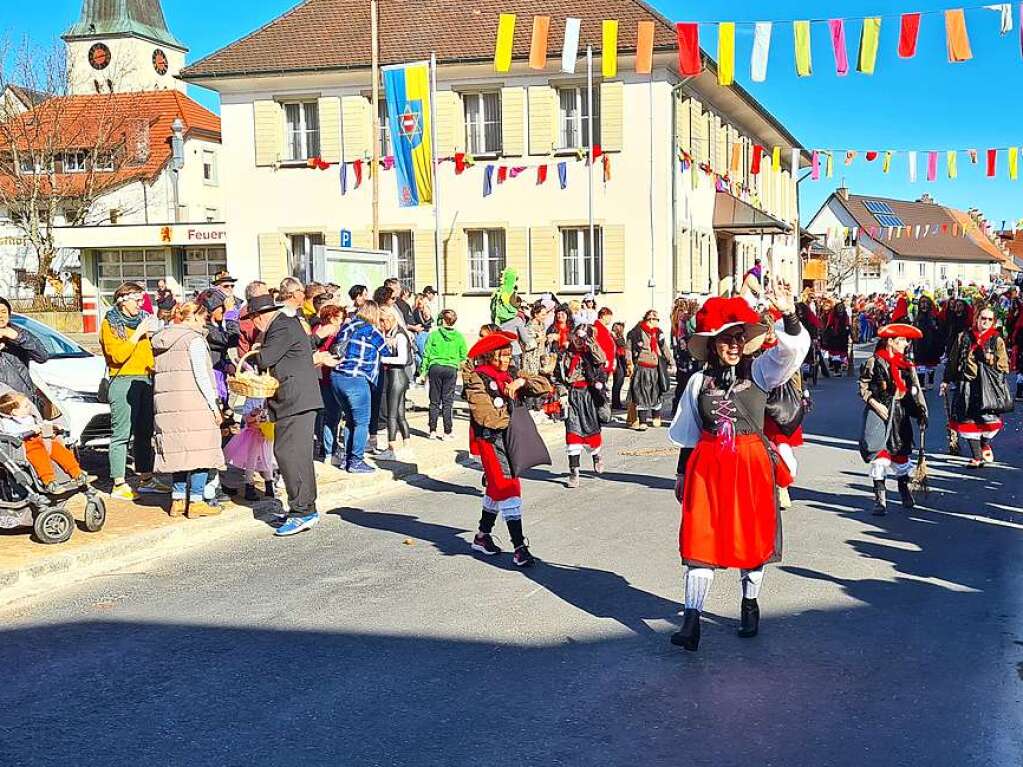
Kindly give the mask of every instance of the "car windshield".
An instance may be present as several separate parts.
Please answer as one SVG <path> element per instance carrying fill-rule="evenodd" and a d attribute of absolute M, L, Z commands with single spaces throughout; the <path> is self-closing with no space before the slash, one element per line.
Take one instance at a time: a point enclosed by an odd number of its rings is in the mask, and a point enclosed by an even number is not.
<path fill-rule="evenodd" d="M 54 330 L 48 326 L 38 321 L 22 315 L 13 315 L 10 322 L 17 327 L 26 330 L 39 340 L 49 353 L 51 358 L 78 358 L 92 356 L 89 352 L 70 339 Z"/>

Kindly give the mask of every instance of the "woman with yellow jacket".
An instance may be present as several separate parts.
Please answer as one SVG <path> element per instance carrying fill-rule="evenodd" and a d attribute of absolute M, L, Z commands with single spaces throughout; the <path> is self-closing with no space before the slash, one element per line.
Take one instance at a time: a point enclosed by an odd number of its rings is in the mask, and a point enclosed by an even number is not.
<path fill-rule="evenodd" d="M 114 305 L 105 316 L 100 328 L 100 342 L 107 365 L 109 382 L 108 393 L 113 431 L 109 452 L 110 471 L 113 482 L 112 497 L 127 500 L 137 500 L 137 495 L 125 481 L 128 443 L 133 440 L 134 468 L 141 480 L 137 490 L 141 493 L 167 493 L 171 489 L 152 478 L 154 455 L 152 442 L 154 425 L 153 386 L 154 357 L 150 338 L 157 328 L 157 322 L 153 316 L 144 312 L 141 307 L 146 290 L 138 283 L 125 283 L 113 295 Z"/>

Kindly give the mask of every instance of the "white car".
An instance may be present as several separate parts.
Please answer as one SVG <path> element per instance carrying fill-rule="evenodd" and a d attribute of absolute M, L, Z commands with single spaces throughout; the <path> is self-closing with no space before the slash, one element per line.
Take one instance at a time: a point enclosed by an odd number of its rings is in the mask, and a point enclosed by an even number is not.
<path fill-rule="evenodd" d="M 69 445 L 84 447 L 101 447 L 109 444 L 111 432 L 110 406 L 99 402 L 98 395 L 100 384 L 106 375 L 106 364 L 103 358 L 90 352 L 76 342 L 44 324 L 27 316 L 15 314 L 11 319 L 12 324 L 31 333 L 51 355 L 47 363 L 30 362 L 30 374 L 34 383 L 51 402 L 61 411 L 68 434 L 66 440 Z"/>

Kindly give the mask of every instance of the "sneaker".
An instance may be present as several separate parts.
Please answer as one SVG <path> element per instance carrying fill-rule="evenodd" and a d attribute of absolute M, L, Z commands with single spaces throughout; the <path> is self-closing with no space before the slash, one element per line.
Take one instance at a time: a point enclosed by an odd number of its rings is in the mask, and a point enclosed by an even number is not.
<path fill-rule="evenodd" d="M 155 478 L 156 477 L 152 477 L 138 484 L 137 492 L 140 494 L 166 494 L 171 491 L 171 487 Z"/>
<path fill-rule="evenodd" d="M 441 439 L 446 442 L 450 442 L 455 440 L 456 438 L 454 434 L 452 433 L 446 433 Z"/>
<path fill-rule="evenodd" d="M 127 483 L 123 483 L 114 486 L 110 493 L 110 498 L 134 502 L 138 500 L 139 496 L 135 492 Z"/>
<path fill-rule="evenodd" d="M 570 470 L 570 472 L 567 481 L 567 488 L 578 488 L 580 485 L 580 476 L 578 470 Z"/>
<path fill-rule="evenodd" d="M 351 474 L 370 474 L 375 473 L 376 469 L 367 464 L 364 460 L 360 460 L 356 459 L 349 462 L 347 469 L 347 472 Z"/>
<path fill-rule="evenodd" d="M 993 451 L 990 447 L 982 451 L 982 458 L 985 463 L 994 463 L 995 459 Z"/>
<path fill-rule="evenodd" d="M 316 512 L 307 515 L 290 517 L 275 532 L 275 537 L 286 537 L 294 535 L 313 528 L 320 521 L 320 515 Z"/>
<path fill-rule="evenodd" d="M 601 455 L 594 455 L 593 458 L 593 467 L 594 471 L 597 475 L 604 473 L 605 467 L 603 459 Z"/>
<path fill-rule="evenodd" d="M 513 563 L 518 567 L 530 567 L 534 565 L 536 561 L 529 551 L 528 547 L 525 544 L 516 548 L 513 555 Z"/>
<path fill-rule="evenodd" d="M 172 501 L 168 514 L 171 517 L 181 517 L 185 515 L 186 509 L 186 501 L 183 499 L 176 499 Z"/>
<path fill-rule="evenodd" d="M 502 549 L 496 545 L 491 534 L 478 532 L 475 536 L 471 546 L 472 550 L 488 556 L 498 555 L 502 553 Z"/>
<path fill-rule="evenodd" d="M 389 461 L 394 462 L 398 460 L 396 453 L 393 450 L 389 449 L 381 452 L 378 452 L 375 456 L 375 460 L 380 461 Z"/>
<path fill-rule="evenodd" d="M 193 519 L 220 515 L 223 511 L 219 506 L 207 503 L 203 501 L 194 501 L 189 504 L 187 511 L 187 519 Z"/>
<path fill-rule="evenodd" d="M 641 422 L 636 422 L 631 428 L 636 431 L 645 432 L 648 428 L 648 424 Z"/>

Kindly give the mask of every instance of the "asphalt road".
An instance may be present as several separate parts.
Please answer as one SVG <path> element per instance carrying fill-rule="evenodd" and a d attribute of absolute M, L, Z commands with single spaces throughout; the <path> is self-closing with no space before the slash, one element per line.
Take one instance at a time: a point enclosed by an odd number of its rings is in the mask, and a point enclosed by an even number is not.
<path fill-rule="evenodd" d="M 15 613 L 0 614 L 0 765 L 835 765 L 1023 765 L 1023 594 L 1020 429 L 1017 419 L 995 445 L 1006 464 L 977 474 L 935 455 L 933 493 L 911 514 L 897 508 L 884 520 L 869 516 L 868 482 L 853 443 L 860 412 L 850 379 L 821 381 L 793 509 L 785 513 L 785 561 L 767 570 L 761 636 L 743 641 L 735 636 L 740 592 L 736 572 L 721 573 L 708 600 L 701 650 L 691 655 L 668 644 L 681 607 L 681 572 L 676 549 L 678 510 L 671 491 L 675 458 L 667 453 L 665 432 L 609 432 L 609 473 L 572 492 L 563 487 L 564 455 L 526 482 L 526 531 L 541 566 L 515 571 L 508 556 L 483 562 L 467 551 L 480 506 L 478 474 L 469 470 L 354 508 L 334 508 L 317 530 L 286 542 L 261 534 L 87 582 Z"/>

